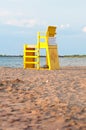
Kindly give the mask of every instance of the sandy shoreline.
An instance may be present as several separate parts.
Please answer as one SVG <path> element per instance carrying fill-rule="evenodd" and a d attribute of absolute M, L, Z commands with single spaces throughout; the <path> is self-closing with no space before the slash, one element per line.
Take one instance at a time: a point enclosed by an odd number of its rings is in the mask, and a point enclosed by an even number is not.
<path fill-rule="evenodd" d="M 0 67 L 0 130 L 86 130 L 86 66 L 84 67 L 63 67 L 59 70 L 54 71 L 42 70 L 41 71 L 18 68 Z"/>

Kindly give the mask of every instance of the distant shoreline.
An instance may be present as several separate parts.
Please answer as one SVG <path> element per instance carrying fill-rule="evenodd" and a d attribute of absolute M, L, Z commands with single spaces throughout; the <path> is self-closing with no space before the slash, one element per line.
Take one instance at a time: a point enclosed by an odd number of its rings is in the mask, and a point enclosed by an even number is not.
<path fill-rule="evenodd" d="M 23 57 L 23 55 L 0 55 L 0 57 Z"/>
<path fill-rule="evenodd" d="M 67 58 L 65 57 L 72 58 L 81 58 L 86 57 L 86 55 L 66 55 L 62 56 L 58 56 L 60 57 L 64 57 Z"/>
<path fill-rule="evenodd" d="M 66 58 L 66 57 L 69 58 L 81 58 L 86 57 L 86 55 L 59 55 L 59 57 Z M 0 55 L 0 57 L 23 57 L 23 55 Z M 42 55 L 41 55 L 40 57 L 46 57 Z"/>

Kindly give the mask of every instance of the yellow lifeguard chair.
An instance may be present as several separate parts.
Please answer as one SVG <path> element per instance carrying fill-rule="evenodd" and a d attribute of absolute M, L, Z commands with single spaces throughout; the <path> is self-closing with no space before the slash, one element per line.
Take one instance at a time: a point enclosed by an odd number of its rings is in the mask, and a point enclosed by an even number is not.
<path fill-rule="evenodd" d="M 37 37 L 37 44 L 35 45 L 29 45 L 25 44 L 24 47 L 24 68 L 34 68 L 41 69 L 40 64 L 40 49 L 45 49 L 46 51 L 46 68 L 50 70 L 55 70 L 60 68 L 59 65 L 58 50 L 56 42 L 56 27 L 54 26 L 49 26 L 46 32 L 44 33 L 42 33 L 38 32 Z"/>

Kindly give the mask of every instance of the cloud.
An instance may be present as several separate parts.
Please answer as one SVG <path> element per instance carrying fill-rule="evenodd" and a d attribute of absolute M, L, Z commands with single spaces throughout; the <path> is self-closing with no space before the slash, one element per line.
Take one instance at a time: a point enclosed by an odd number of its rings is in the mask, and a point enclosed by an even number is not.
<path fill-rule="evenodd" d="M 5 23 L 5 24 L 10 25 L 24 27 L 32 27 L 36 25 L 37 24 L 37 20 L 33 19 L 25 19 L 21 20 L 23 19 L 19 20 L 15 19 L 13 20 L 7 20 Z"/>
<path fill-rule="evenodd" d="M 5 17 L 11 15 L 9 11 L 4 10 L 0 10 L 0 17 Z"/>
<path fill-rule="evenodd" d="M 82 29 L 82 31 L 86 33 L 86 27 L 85 25 Z"/>
<path fill-rule="evenodd" d="M 61 29 L 69 28 L 70 26 L 70 24 L 62 24 L 58 27 Z"/>
<path fill-rule="evenodd" d="M 0 9 L 0 18 L 1 16 L 0 21 L 1 23 L 14 26 L 27 27 L 32 27 L 36 25 L 37 24 L 38 24 L 36 19 L 28 19 L 26 18 L 27 19 L 20 18 L 23 17 L 24 14 L 19 12 L 15 13 L 17 12 L 14 13 L 14 12 L 7 11 L 9 10 Z"/>
<path fill-rule="evenodd" d="M 5 18 L 9 16 L 9 18 L 16 16 L 24 16 L 24 13 L 18 12 L 14 12 L 3 9 L 0 9 L 0 17 Z"/>
<path fill-rule="evenodd" d="M 3 9 L 0 9 L 0 15 L 1 19 L 0 17 L 0 23 L 8 25 L 16 26 L 23 27 L 33 27 L 37 25 L 43 26 L 41 25 L 46 25 L 46 22 L 42 20 L 42 21 L 39 19 L 34 18 L 30 19 L 29 19 L 27 14 L 25 14 L 22 12 L 12 12 L 11 10 L 11 12 L 7 10 Z"/>

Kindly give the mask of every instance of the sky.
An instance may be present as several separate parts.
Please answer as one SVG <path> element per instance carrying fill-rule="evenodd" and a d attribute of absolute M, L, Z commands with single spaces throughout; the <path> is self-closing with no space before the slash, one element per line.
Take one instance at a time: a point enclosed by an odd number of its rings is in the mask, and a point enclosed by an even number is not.
<path fill-rule="evenodd" d="M 77 54 L 82 55 L 86 54 L 86 0 L 0 0 L 0 54 L 11 55 L 22 55 L 23 53 L 23 48 L 24 44 L 36 44 L 37 40 L 37 32 L 44 32 L 46 31 L 48 26 L 56 26 L 57 28 L 57 33 L 56 37 L 57 41 L 59 55 L 72 55 Z"/>

